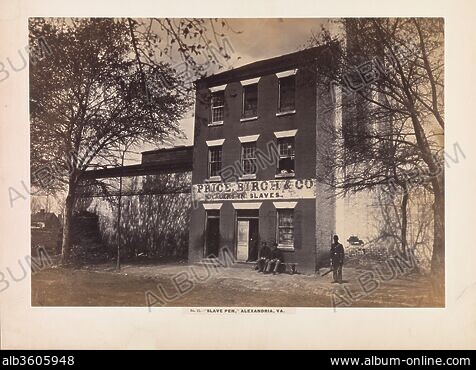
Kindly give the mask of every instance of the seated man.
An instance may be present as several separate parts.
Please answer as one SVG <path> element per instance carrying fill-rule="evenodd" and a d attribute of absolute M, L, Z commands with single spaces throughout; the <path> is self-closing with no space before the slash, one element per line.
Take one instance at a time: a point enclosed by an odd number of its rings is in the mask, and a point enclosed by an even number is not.
<path fill-rule="evenodd" d="M 279 271 L 280 264 L 284 262 L 282 251 L 278 248 L 278 244 L 274 242 L 273 248 L 271 252 L 271 257 L 267 264 L 265 269 L 265 273 L 270 273 L 272 270 L 274 275 L 278 273 Z"/>
<path fill-rule="evenodd" d="M 266 242 L 264 241 L 263 241 L 260 249 L 258 255 L 258 259 L 255 268 L 258 272 L 262 272 L 264 271 L 267 264 L 270 259 L 271 255 L 271 251 Z"/>

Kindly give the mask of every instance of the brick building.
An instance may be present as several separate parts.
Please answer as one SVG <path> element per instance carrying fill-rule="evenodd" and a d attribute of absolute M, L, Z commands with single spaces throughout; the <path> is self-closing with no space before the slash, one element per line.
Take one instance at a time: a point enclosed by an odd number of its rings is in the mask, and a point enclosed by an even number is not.
<path fill-rule="evenodd" d="M 196 101 L 192 185 L 193 207 L 190 226 L 189 261 L 195 263 L 207 256 L 217 256 L 223 247 L 227 247 L 241 263 L 256 260 L 259 246 L 265 240 L 270 246 L 276 242 L 284 254 L 285 261 L 297 263 L 299 271 L 311 273 L 328 262 L 327 253 L 335 227 L 335 201 L 333 191 L 318 180 L 326 169 L 324 158 L 318 148 L 326 146 L 329 139 L 327 127 L 335 125 L 336 114 L 332 107 L 329 88 L 318 88 L 319 69 L 324 66 L 328 68 L 332 60 L 327 46 L 309 49 L 258 62 L 198 80 L 196 84 Z"/>

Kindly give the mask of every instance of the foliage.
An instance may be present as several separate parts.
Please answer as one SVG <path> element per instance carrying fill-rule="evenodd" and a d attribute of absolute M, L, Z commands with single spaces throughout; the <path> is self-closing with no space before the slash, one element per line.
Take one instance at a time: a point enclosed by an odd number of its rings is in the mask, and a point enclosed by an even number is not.
<path fill-rule="evenodd" d="M 385 188 L 402 194 L 402 244 L 403 250 L 406 245 L 406 209 L 410 192 L 422 186 L 433 194 L 433 217 L 434 233 L 432 263 L 435 287 L 439 294 L 444 294 L 444 173 L 443 169 L 444 121 L 444 21 L 440 18 L 355 18 L 338 21 L 342 33 L 336 36 L 324 31 L 320 36 L 311 38 L 310 44 L 336 42 L 341 46 L 336 49 L 338 65 L 321 69 L 321 90 L 328 89 L 331 80 L 331 88 L 340 91 L 333 107 L 342 112 L 342 124 L 330 133 L 333 138 L 329 146 L 321 149 L 327 158 L 331 168 L 323 180 L 332 184 L 343 193 Z M 416 181 L 408 175 L 417 173 Z"/>
<path fill-rule="evenodd" d="M 30 46 L 34 46 L 41 40 L 46 41 L 51 53 L 39 63 L 32 64 L 30 68 L 31 178 L 32 185 L 52 192 L 66 190 L 63 244 L 63 260 L 68 261 L 71 244 L 71 225 L 74 206 L 82 172 L 93 166 L 117 165 L 123 147 L 128 148 L 138 143 L 151 142 L 158 146 L 180 132 L 178 122 L 189 108 L 192 101 L 188 90 L 183 91 L 178 87 L 186 85 L 181 74 L 161 57 L 165 56 L 174 57 L 181 56 L 197 75 L 205 71 L 203 63 L 197 63 L 195 57 L 201 56 L 210 61 L 213 50 L 210 37 L 218 38 L 217 27 L 226 28 L 226 22 L 215 20 L 191 19 L 187 20 L 155 19 L 144 20 L 95 18 L 91 19 L 54 19 L 32 18 L 29 25 Z M 225 60 L 230 58 L 221 44 L 218 48 Z"/>

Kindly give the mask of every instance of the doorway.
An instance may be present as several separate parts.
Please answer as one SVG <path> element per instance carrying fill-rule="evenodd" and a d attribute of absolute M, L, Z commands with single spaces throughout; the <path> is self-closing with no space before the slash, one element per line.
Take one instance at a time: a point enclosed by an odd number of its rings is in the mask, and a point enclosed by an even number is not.
<path fill-rule="evenodd" d="M 236 238 L 236 257 L 239 262 L 247 262 L 256 261 L 258 256 L 259 240 L 259 219 L 257 213 L 251 216 L 249 210 L 246 215 L 238 213 L 237 215 Z"/>
<path fill-rule="evenodd" d="M 219 255 L 220 226 L 220 222 L 219 211 L 207 211 L 206 223 L 205 252 L 205 257 L 218 257 Z"/>

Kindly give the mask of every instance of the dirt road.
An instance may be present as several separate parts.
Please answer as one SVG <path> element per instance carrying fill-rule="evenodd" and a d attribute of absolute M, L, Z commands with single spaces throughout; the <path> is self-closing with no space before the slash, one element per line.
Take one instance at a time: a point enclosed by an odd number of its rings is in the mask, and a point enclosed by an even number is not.
<path fill-rule="evenodd" d="M 214 270 L 200 266 L 189 266 L 176 264 L 141 266 L 125 265 L 120 272 L 115 272 L 110 266 L 104 265 L 80 269 L 50 269 L 35 273 L 32 278 L 32 305 L 37 306 L 150 306 L 235 307 L 334 307 L 438 307 L 443 304 L 432 299 L 429 279 L 417 275 L 408 277 L 402 276 L 385 283 L 370 272 L 353 268 L 344 269 L 345 284 L 331 284 L 331 274 L 325 277 L 315 276 L 282 274 L 277 276 L 258 274 L 248 266 Z"/>

